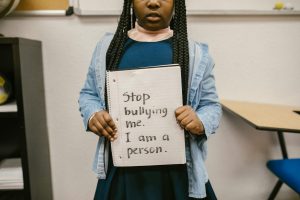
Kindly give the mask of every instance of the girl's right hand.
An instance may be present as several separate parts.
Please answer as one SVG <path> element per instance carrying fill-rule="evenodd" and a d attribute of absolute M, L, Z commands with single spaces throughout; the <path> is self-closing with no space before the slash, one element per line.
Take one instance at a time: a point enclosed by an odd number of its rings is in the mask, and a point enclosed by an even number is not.
<path fill-rule="evenodd" d="M 100 136 L 104 136 L 105 137 L 111 141 L 114 141 L 117 137 L 117 129 L 115 124 L 113 120 L 107 111 L 103 110 L 103 111 L 96 112 L 94 116 L 89 120 L 88 126 L 91 131 Z"/>

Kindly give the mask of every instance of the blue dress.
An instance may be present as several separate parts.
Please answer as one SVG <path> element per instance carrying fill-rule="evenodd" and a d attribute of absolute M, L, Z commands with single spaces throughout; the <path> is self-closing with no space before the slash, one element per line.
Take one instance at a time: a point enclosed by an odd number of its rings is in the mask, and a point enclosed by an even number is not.
<path fill-rule="evenodd" d="M 188 181 L 186 165 L 174 165 L 154 166 L 132 167 L 113 167 L 111 153 L 109 151 L 109 158 L 107 178 L 104 180 L 99 179 L 97 186 L 94 200 L 155 200 L 187 200 L 192 198 L 188 198 Z M 172 63 L 172 46 L 171 39 L 169 39 L 157 42 L 137 42 L 129 38 L 125 46 L 125 51 L 122 57 L 119 65 L 119 69 L 130 69 L 140 67 L 163 65 Z"/>

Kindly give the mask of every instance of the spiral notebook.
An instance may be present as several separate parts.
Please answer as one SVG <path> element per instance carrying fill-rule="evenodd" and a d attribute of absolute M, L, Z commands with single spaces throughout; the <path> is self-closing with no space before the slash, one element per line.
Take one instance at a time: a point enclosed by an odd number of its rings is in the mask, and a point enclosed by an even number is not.
<path fill-rule="evenodd" d="M 184 132 L 177 123 L 174 112 L 180 106 L 182 106 L 182 101 L 181 70 L 179 65 L 164 65 L 145 68 L 115 71 L 107 71 L 106 75 L 106 79 L 108 98 L 108 104 L 109 112 L 117 126 L 118 132 L 118 137 L 115 141 L 111 142 L 112 154 L 114 166 L 143 166 L 158 165 L 183 164 L 186 162 Z"/>

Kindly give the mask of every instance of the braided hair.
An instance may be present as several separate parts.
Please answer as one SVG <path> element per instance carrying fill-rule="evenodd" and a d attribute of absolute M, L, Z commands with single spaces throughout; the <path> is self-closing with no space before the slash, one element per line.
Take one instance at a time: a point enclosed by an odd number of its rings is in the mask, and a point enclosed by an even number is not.
<path fill-rule="evenodd" d="M 181 67 L 182 84 L 183 104 L 186 105 L 187 103 L 188 80 L 189 74 L 189 58 L 188 39 L 187 34 L 186 11 L 185 0 L 174 0 L 175 8 L 174 6 L 175 13 L 171 21 L 170 25 L 173 30 L 174 34 L 172 39 L 173 57 L 173 63 L 178 63 Z M 107 70 L 114 70 L 118 69 L 119 63 L 124 52 L 124 47 L 126 42 L 128 38 L 127 32 L 134 27 L 135 22 L 136 18 L 134 14 L 131 9 L 132 0 L 124 0 L 123 8 L 118 25 L 117 29 L 111 42 L 106 55 Z"/>

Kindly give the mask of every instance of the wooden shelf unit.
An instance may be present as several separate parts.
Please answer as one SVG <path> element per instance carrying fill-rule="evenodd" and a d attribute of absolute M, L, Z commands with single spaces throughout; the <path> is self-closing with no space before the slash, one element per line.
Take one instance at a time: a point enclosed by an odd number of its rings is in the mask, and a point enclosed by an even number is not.
<path fill-rule="evenodd" d="M 31 200 L 49 200 L 53 199 L 52 190 L 49 147 L 47 128 L 44 87 L 42 52 L 42 45 L 40 41 L 21 38 L 10 38 L 0 37 L 0 72 L 5 74 L 11 81 L 13 86 L 14 101 L 6 105 L 0 105 L 0 125 L 1 129 L 0 140 L 0 160 L 15 158 L 19 158 L 21 162 L 24 189 L 17 188 L 19 199 Z M 5 193 L 13 194 L 11 190 L 0 190 L 0 200 L 2 194 L 6 198 Z"/>

